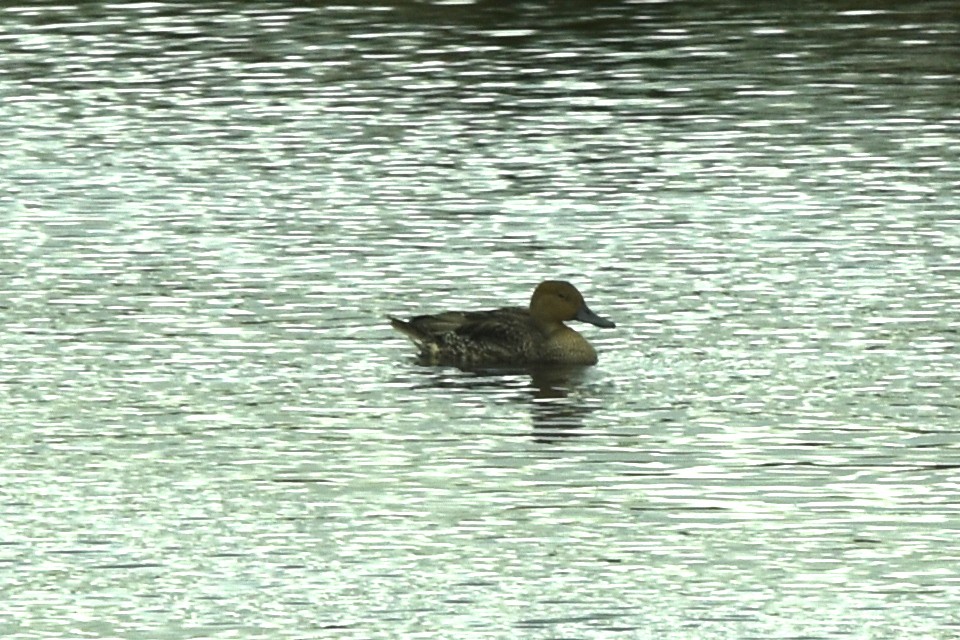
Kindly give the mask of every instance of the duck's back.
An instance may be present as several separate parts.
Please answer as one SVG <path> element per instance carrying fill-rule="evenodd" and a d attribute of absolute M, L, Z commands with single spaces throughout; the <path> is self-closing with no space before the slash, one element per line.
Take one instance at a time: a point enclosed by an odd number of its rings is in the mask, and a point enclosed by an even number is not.
<path fill-rule="evenodd" d="M 432 315 L 417 316 L 406 322 L 392 319 L 393 326 L 413 339 L 421 347 L 421 358 L 430 363 L 439 364 L 454 364 L 460 366 L 483 366 L 525 364 L 539 360 L 544 337 L 534 323 L 528 309 L 520 307 L 507 307 L 488 311 L 466 312 L 448 312 Z"/>

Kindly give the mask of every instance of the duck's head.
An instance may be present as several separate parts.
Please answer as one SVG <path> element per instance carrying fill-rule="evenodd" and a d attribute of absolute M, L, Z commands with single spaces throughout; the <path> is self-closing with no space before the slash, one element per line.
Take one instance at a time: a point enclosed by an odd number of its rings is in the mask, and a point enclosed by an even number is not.
<path fill-rule="evenodd" d="M 601 317 L 590 310 L 586 304 L 581 293 L 571 283 L 564 281 L 550 281 L 541 282 L 533 293 L 530 304 L 530 312 L 535 320 L 545 323 L 552 323 L 570 320 L 577 320 L 589 323 L 604 328 L 612 328 L 616 325 L 611 321 Z"/>

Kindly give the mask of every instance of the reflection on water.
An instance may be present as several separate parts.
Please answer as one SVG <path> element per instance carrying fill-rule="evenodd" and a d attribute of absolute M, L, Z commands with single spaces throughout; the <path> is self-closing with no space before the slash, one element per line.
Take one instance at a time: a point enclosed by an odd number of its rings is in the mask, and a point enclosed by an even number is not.
<path fill-rule="evenodd" d="M 591 376 L 589 367 L 552 365 L 550 366 L 514 369 L 496 368 L 464 371 L 451 368 L 430 367 L 422 382 L 416 379 L 422 376 L 411 377 L 410 387 L 426 391 L 433 390 L 438 398 L 464 398 L 472 394 L 479 394 L 478 404 L 483 412 L 490 402 L 507 403 L 515 408 L 517 416 L 529 422 L 538 438 L 550 441 L 555 438 L 594 433 L 581 431 L 586 427 L 585 420 L 592 411 L 602 406 L 602 391 L 596 388 L 599 383 L 596 375 Z"/>
<path fill-rule="evenodd" d="M 956 518 L 960 267 L 956 97 L 959 24 L 950 2 L 924 2 L 905 8 L 749 7 L 723 2 L 543 6 L 528 3 L 218 6 L 157 3 L 122 5 L 9 5 L 0 10 L 0 168 L 5 178 L 0 239 L 2 494 L 5 637 L 325 637 L 518 635 L 696 637 L 954 637 L 960 584 Z M 589 370 L 475 371 L 420 367 L 382 317 L 433 308 L 490 308 L 525 297 L 545 277 L 580 281 L 619 327 L 583 330 L 601 356 Z"/>

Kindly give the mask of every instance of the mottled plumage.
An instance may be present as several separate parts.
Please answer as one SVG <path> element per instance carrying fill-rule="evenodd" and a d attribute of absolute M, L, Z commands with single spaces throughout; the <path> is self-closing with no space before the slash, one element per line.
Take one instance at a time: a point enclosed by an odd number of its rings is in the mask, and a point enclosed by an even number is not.
<path fill-rule="evenodd" d="M 596 315 L 586 306 L 580 293 L 573 285 L 562 281 L 545 281 L 538 286 L 531 299 L 530 308 L 506 307 L 487 311 L 461 312 L 452 311 L 431 315 L 418 316 L 406 321 L 390 317 L 392 326 L 410 338 L 420 349 L 420 360 L 429 364 L 450 364 L 463 367 L 498 366 L 518 366 L 548 363 L 592 365 L 598 360 L 595 350 L 580 334 L 565 325 L 563 321 L 576 319 L 603 327 L 614 327 L 614 323 Z"/>

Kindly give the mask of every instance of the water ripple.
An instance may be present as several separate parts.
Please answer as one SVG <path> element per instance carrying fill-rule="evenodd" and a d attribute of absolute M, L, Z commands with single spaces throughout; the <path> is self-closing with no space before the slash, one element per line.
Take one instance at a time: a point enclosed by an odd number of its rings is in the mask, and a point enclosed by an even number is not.
<path fill-rule="evenodd" d="M 241 7 L 156 2 L 87 6 L 9 6 L 0 27 L 0 168 L 6 178 L 0 251 L 3 483 L 6 637 L 258 637 L 497 636 L 684 636 L 954 637 L 957 599 L 958 341 L 958 274 L 955 23 L 946 2 L 905 9 L 795 11 L 710 5 L 691 15 L 678 3 L 556 8 L 470 3 Z M 602 360 L 587 372 L 483 373 L 420 367 L 383 316 L 524 303 L 537 280 L 570 278 L 618 330 L 584 329 Z"/>

